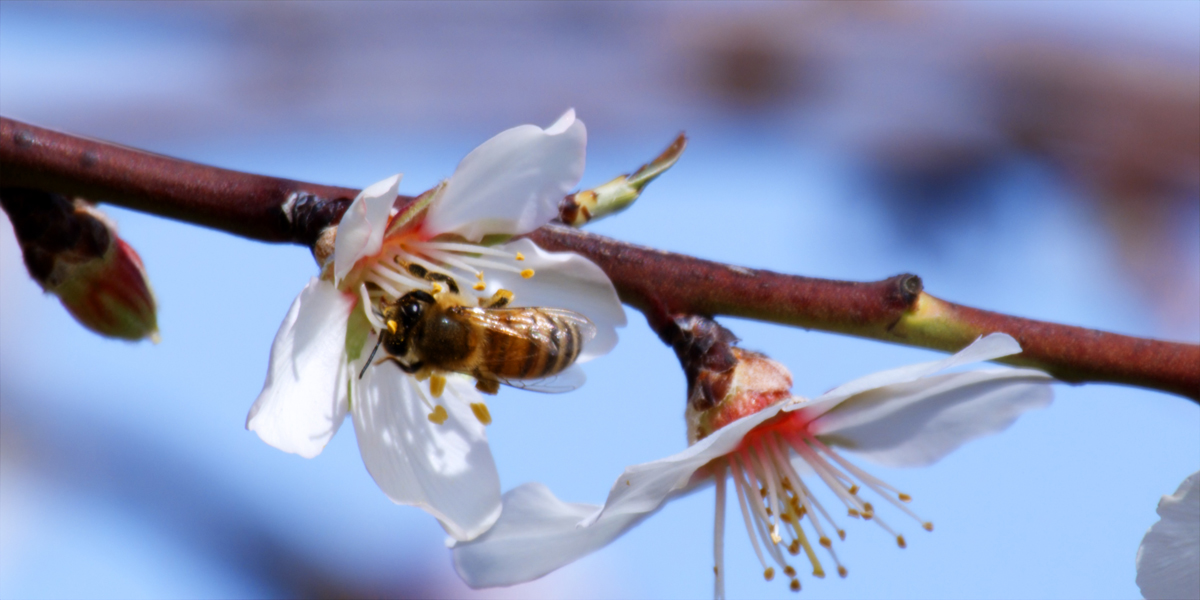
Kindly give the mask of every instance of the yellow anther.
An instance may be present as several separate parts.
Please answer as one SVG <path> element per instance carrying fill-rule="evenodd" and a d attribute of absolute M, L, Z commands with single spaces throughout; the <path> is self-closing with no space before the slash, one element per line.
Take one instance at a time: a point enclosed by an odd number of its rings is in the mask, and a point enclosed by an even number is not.
<path fill-rule="evenodd" d="M 789 589 L 794 592 L 799 592 L 801 588 L 800 583 L 798 579 L 792 579 L 789 585 Z"/>
<path fill-rule="evenodd" d="M 781 543 L 782 539 L 778 531 L 778 525 L 772 525 L 770 532 L 770 537 L 773 543 L 777 544 Z"/>
<path fill-rule="evenodd" d="M 861 517 L 865 520 L 871 520 L 873 517 L 873 513 L 867 513 L 865 512 L 861 514 Z"/>
<path fill-rule="evenodd" d="M 448 418 L 448 414 L 446 410 L 443 406 L 436 406 L 432 414 L 428 415 L 428 419 L 432 422 L 439 425 L 444 424 Z"/>
<path fill-rule="evenodd" d="M 866 503 L 863 503 L 864 512 L 870 513 L 874 514 L 874 509 L 872 504 L 868 502 L 864 502 Z"/>
<path fill-rule="evenodd" d="M 521 252 L 517 252 L 515 258 L 517 261 L 521 261 L 525 260 L 525 256 Z"/>
<path fill-rule="evenodd" d="M 848 516 L 853 517 L 857 517 L 860 515 L 859 511 L 853 508 L 849 508 L 848 511 Z"/>
<path fill-rule="evenodd" d="M 480 423 L 486 426 L 492 424 L 492 419 L 488 407 L 483 403 L 471 403 L 470 406 L 475 416 Z"/>
<path fill-rule="evenodd" d="M 768 491 L 766 487 L 761 487 L 760 489 L 760 493 L 761 497 L 766 498 L 768 494 Z"/>
<path fill-rule="evenodd" d="M 852 495 L 857 494 L 860 488 L 855 484 L 849 488 L 848 492 Z"/>
<path fill-rule="evenodd" d="M 484 273 L 482 271 L 478 271 L 476 274 L 477 279 L 482 281 L 484 277 Z"/>
<path fill-rule="evenodd" d="M 909 502 L 913 499 L 910 495 L 903 493 L 899 493 L 898 496 L 899 500 L 903 502 Z"/>
<path fill-rule="evenodd" d="M 432 293 L 435 295 L 440 293 L 444 290 L 443 289 L 441 285 L 437 283 L 433 283 L 432 286 Z"/>
<path fill-rule="evenodd" d="M 793 578 L 795 577 L 796 573 L 795 569 L 792 566 L 788 565 L 784 567 L 784 572 L 788 577 Z"/>
<path fill-rule="evenodd" d="M 765 511 L 768 516 L 773 516 L 774 513 L 773 513 L 771 508 L 769 507 L 765 507 Z"/>
<path fill-rule="evenodd" d="M 780 519 L 785 522 L 790 524 L 794 523 L 794 521 L 791 515 L 787 513 L 785 513 L 781 515 Z"/>
<path fill-rule="evenodd" d="M 898 535 L 897 538 L 897 543 L 900 548 L 906 548 L 906 542 L 903 536 L 904 535 Z"/>
<path fill-rule="evenodd" d="M 793 555 L 798 555 L 800 548 L 800 543 L 798 539 L 792 541 L 788 548 L 788 552 Z"/>
<path fill-rule="evenodd" d="M 775 573 L 775 569 L 772 567 L 767 567 L 764 572 L 764 576 L 765 580 L 769 581 L 773 580 Z"/>
<path fill-rule="evenodd" d="M 825 572 L 820 566 L 816 566 L 812 574 L 814 577 L 823 579 L 825 576 Z"/>
<path fill-rule="evenodd" d="M 631 484 L 630 480 L 627 479 L 626 482 L 627 486 L 631 486 Z"/>
<path fill-rule="evenodd" d="M 932 522 L 927 522 L 923 523 L 923 528 L 927 531 L 928 531 L 932 532 L 934 527 Z"/>
<path fill-rule="evenodd" d="M 536 272 L 532 269 L 525 269 L 520 272 L 520 274 L 523 278 L 528 279 L 533 277 Z"/>
<path fill-rule="evenodd" d="M 717 566 L 714 566 L 713 569 L 714 575 L 718 575 L 719 574 L 719 570 Z"/>
<path fill-rule="evenodd" d="M 388 320 L 386 323 L 387 329 L 393 334 L 397 333 L 398 325 L 397 321 L 393 320 Z"/>
<path fill-rule="evenodd" d="M 486 288 L 486 284 L 482 281 L 480 281 L 473 285 L 473 289 L 477 291 L 482 291 Z"/>
<path fill-rule="evenodd" d="M 845 531 L 838 529 L 837 532 L 840 539 L 840 540 L 844 541 L 846 537 Z"/>
<path fill-rule="evenodd" d="M 844 578 L 847 576 L 848 572 L 846 568 L 842 566 L 839 565 L 838 569 L 838 573 L 840 577 Z"/>
<path fill-rule="evenodd" d="M 439 374 L 436 374 L 431 376 L 429 380 L 430 384 L 430 393 L 435 398 L 440 398 L 445 388 L 446 380 L 444 376 Z"/>
<path fill-rule="evenodd" d="M 806 507 L 802 506 L 800 506 L 797 511 L 798 515 L 798 517 L 802 517 L 806 515 L 807 511 Z"/>
<path fill-rule="evenodd" d="M 828 537 L 822 536 L 819 539 L 819 544 L 824 547 L 831 548 L 832 545 L 831 541 Z"/>

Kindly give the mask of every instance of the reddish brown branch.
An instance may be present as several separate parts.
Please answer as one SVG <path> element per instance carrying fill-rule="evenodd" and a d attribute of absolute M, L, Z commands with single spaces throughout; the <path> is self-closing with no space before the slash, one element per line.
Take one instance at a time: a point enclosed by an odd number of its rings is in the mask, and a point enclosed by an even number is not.
<path fill-rule="evenodd" d="M 528 235 L 546 249 L 578 252 L 596 262 L 613 280 L 623 301 L 643 311 L 657 330 L 680 314 L 739 316 L 947 351 L 958 350 L 982 334 L 1000 331 L 1016 336 L 1026 351 L 1011 362 L 1041 368 L 1065 381 L 1121 383 L 1172 392 L 1200 401 L 1200 346 L 1143 339 L 998 314 L 947 303 L 923 292 L 918 276 L 902 275 L 878 282 L 861 283 L 816 279 L 731 266 L 633 245 L 553 224 Z M 291 242 L 310 246 L 323 227 L 338 221 L 356 190 L 255 175 L 211 167 L 42 129 L 4 118 L 0 122 L 0 186 L 33 188 L 80 196 L 210 227 L 265 242 Z"/>
<path fill-rule="evenodd" d="M 327 186 L 251 174 L 194 163 L 100 141 L 82 138 L 0 117 L 0 186 L 39 189 L 100 201 L 203 226 L 261 241 L 311 244 L 324 226 L 339 217 L 357 190 Z M 283 207 L 291 197 L 292 215 L 285 214 Z"/>

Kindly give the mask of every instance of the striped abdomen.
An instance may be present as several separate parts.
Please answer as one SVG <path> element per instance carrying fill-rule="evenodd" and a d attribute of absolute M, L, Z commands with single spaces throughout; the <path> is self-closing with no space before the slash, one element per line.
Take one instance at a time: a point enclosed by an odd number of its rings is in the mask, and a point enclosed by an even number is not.
<path fill-rule="evenodd" d="M 470 309 L 472 322 L 478 326 L 479 341 L 476 358 L 478 362 L 473 365 L 472 374 L 484 379 L 515 380 L 541 379 L 560 373 L 576 361 L 585 342 L 594 335 L 594 326 L 582 315 L 567 310 L 544 308 L 516 308 L 512 309 Z"/>

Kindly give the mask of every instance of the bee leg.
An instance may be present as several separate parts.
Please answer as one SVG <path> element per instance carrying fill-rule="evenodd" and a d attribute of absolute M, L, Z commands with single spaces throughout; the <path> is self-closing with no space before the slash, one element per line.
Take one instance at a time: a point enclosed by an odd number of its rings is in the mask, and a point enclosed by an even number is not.
<path fill-rule="evenodd" d="M 495 380 L 485 379 L 479 378 L 476 383 L 476 389 L 483 393 L 491 395 L 497 395 L 499 388 L 499 382 Z"/>
<path fill-rule="evenodd" d="M 498 308 L 502 308 L 510 303 L 513 298 L 513 294 L 511 291 L 500 289 L 486 302 L 481 302 L 481 307 L 491 309 Z"/>
<path fill-rule="evenodd" d="M 397 357 L 389 356 L 380 360 L 380 364 L 385 361 L 390 361 L 394 363 L 404 372 L 408 374 L 414 374 L 423 367 L 423 363 L 419 362 L 413 365 L 407 365 L 399 360 Z"/>
<path fill-rule="evenodd" d="M 427 272 L 424 277 L 431 282 L 440 282 L 445 283 L 451 293 L 455 294 L 459 294 L 459 288 L 455 279 L 445 274 L 436 272 Z"/>

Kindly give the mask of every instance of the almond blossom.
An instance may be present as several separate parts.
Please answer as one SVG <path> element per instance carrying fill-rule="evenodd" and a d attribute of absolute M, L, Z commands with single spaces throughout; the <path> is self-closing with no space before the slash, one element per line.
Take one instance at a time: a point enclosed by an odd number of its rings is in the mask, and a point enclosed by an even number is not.
<path fill-rule="evenodd" d="M 573 253 L 548 253 L 527 240 L 495 243 L 534 230 L 555 218 L 560 200 L 579 182 L 584 166 L 586 129 L 570 110 L 547 130 L 528 124 L 502 132 L 466 155 L 450 178 L 397 213 L 395 207 L 401 175 L 393 176 L 364 189 L 346 210 L 332 243 L 319 242 L 314 253 L 324 262 L 321 277 L 312 279 L 293 303 L 274 340 L 265 387 L 250 410 L 246 426 L 273 447 L 308 458 L 318 455 L 350 412 L 364 463 L 377 484 L 394 502 L 419 506 L 439 519 L 452 538 L 468 541 L 490 528 L 501 512 L 499 480 L 483 427 L 491 420 L 472 377 L 442 372 L 420 380 L 389 363 L 367 365 L 368 355 L 384 325 L 377 315 L 378 307 L 417 289 L 437 294 L 447 287 L 457 288 L 461 296 L 487 299 L 498 292 L 511 294 L 510 306 L 560 307 L 585 314 L 596 326 L 597 334 L 583 349 L 577 363 L 605 354 L 617 343 L 615 328 L 626 322 L 612 283 L 595 264 Z M 577 364 L 560 376 L 578 383 L 583 377 Z"/>
<path fill-rule="evenodd" d="M 1200 471 L 1186 478 L 1173 495 L 1163 496 L 1158 505 L 1157 512 L 1161 518 L 1146 533 L 1136 555 L 1136 582 L 1143 596 L 1148 599 L 1189 599 L 1200 598 Z"/>
<path fill-rule="evenodd" d="M 460 576 L 473 587 L 510 585 L 540 577 L 605 545 L 661 507 L 665 501 L 713 482 L 717 491 L 714 544 L 715 597 L 724 597 L 724 543 L 726 489 L 732 480 L 744 526 L 768 581 L 782 572 L 793 591 L 801 587 L 793 556 L 809 565 L 814 578 L 835 571 L 844 578 L 848 571 L 838 558 L 833 541 L 846 539 L 842 516 L 869 521 L 890 535 L 901 548 L 908 545 L 901 528 L 876 511 L 873 500 L 930 532 L 934 526 L 908 507 L 911 497 L 861 469 L 842 455 L 843 451 L 885 466 L 920 466 L 932 464 L 969 440 L 1004 430 L 1023 412 L 1046 406 L 1051 400 L 1050 377 L 1039 371 L 1006 368 L 939 373 L 957 366 L 1019 353 L 1019 344 L 1006 334 L 992 334 L 943 360 L 871 374 L 810 400 L 790 395 L 791 375 L 780 365 L 758 354 L 738 365 L 731 392 L 706 414 L 689 415 L 691 447 L 671 457 L 627 468 L 614 484 L 603 507 L 562 502 L 540 483 L 525 484 L 505 494 L 503 514 L 491 530 L 472 541 L 453 543 L 453 559 Z M 818 482 L 831 492 L 832 503 L 812 493 Z"/>

